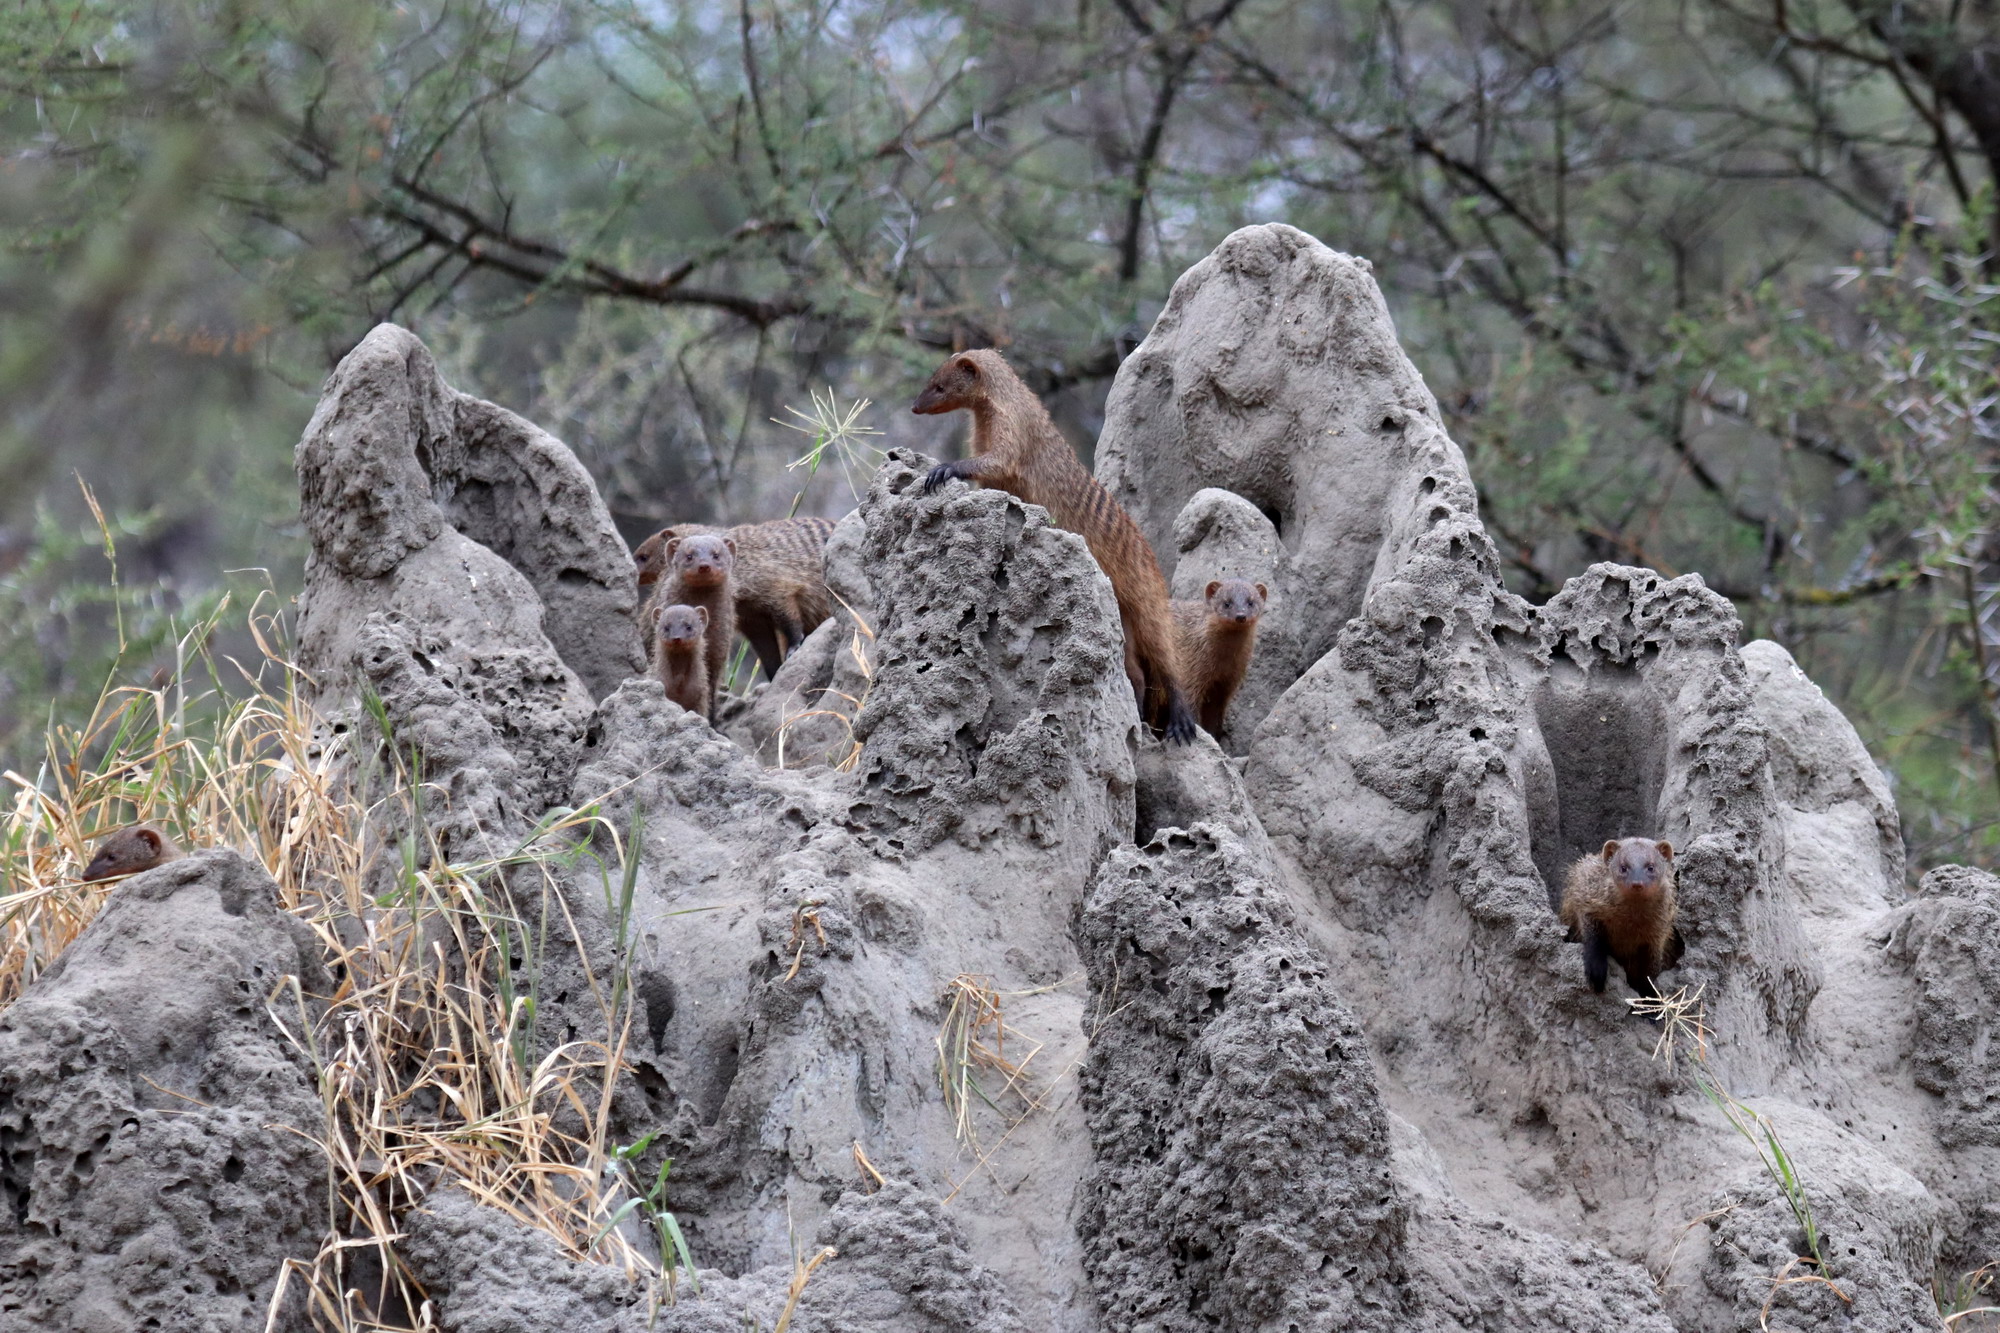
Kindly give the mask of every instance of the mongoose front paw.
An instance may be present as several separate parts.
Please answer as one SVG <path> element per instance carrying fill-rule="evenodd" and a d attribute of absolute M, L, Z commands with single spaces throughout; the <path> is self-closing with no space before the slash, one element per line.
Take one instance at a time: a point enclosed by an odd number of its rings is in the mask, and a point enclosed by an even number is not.
<path fill-rule="evenodd" d="M 923 494 L 928 495 L 935 493 L 946 481 L 953 479 L 956 475 L 952 464 L 946 463 L 934 466 L 927 474 L 922 487 Z"/>
<path fill-rule="evenodd" d="M 1196 733 L 1197 725 L 1192 710 L 1183 705 L 1170 709 L 1169 719 L 1165 730 L 1165 739 L 1174 744 L 1184 745 L 1192 743 Z"/>

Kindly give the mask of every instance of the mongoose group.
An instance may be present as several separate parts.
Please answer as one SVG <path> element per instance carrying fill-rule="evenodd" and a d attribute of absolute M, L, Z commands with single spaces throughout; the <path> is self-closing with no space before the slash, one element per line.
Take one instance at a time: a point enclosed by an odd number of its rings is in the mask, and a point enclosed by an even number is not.
<path fill-rule="evenodd" d="M 954 353 L 932 375 L 910 410 L 922 416 L 969 411 L 973 424 L 970 456 L 933 467 L 922 484 L 926 495 L 957 479 L 1005 490 L 1046 510 L 1053 523 L 1081 535 L 1112 586 L 1124 635 L 1124 662 L 1143 722 L 1173 743 L 1189 743 L 1197 725 L 1217 735 L 1249 667 L 1268 593 L 1265 585 L 1240 579 L 1210 581 L 1199 600 L 1171 601 L 1154 551 L 1133 519 L 1086 469 L 1034 394 L 995 350 Z M 793 517 L 719 530 L 699 524 L 669 525 L 646 538 L 633 551 L 639 587 L 652 590 L 638 611 L 653 669 L 672 703 L 712 721 L 736 634 L 747 639 L 768 677 L 833 610 L 822 561 L 834 524 L 825 518 Z M 1568 870 L 1559 910 L 1569 941 L 1582 943 L 1586 984 L 1601 995 L 1615 959 L 1635 993 L 1657 997 L 1657 976 L 1679 964 L 1674 850 L 1668 842 L 1628 836 L 1576 860 Z M 81 877 L 93 881 L 138 874 L 184 855 L 158 826 L 140 823 L 105 837 Z"/>
<path fill-rule="evenodd" d="M 1005 490 L 1046 509 L 1053 523 L 1080 534 L 1112 585 L 1125 641 L 1125 665 L 1143 721 L 1175 744 L 1192 740 L 1197 723 L 1218 734 L 1249 665 L 1267 593 L 1263 585 L 1237 580 L 1210 583 L 1202 600 L 1172 604 L 1155 554 L 1135 522 L 1083 466 L 1038 399 L 996 351 L 957 353 L 937 369 L 911 408 L 922 416 L 967 410 L 973 417 L 972 456 L 934 468 L 924 481 L 926 495 L 955 478 Z M 825 582 L 822 557 L 834 524 L 822 518 L 789 518 L 719 530 L 694 523 L 663 527 L 634 548 L 639 585 L 652 590 L 639 614 L 654 672 L 672 701 L 711 720 L 727 677 L 729 652 L 739 631 L 748 640 L 767 676 L 834 610 Z"/>

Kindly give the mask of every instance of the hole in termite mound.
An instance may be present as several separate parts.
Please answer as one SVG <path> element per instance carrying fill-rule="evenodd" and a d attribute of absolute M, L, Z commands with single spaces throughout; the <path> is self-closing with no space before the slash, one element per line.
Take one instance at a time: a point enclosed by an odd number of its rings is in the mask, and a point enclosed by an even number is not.
<path fill-rule="evenodd" d="M 1577 857 L 1601 848 L 1606 841 L 1634 836 L 1661 837 L 1658 809 L 1670 739 L 1665 711 L 1637 669 L 1603 665 L 1588 673 L 1558 659 L 1534 699 L 1537 719 L 1551 764 L 1553 782 L 1529 783 L 1529 817 L 1533 857 L 1548 889 L 1552 906 L 1559 902 L 1565 871 Z"/>

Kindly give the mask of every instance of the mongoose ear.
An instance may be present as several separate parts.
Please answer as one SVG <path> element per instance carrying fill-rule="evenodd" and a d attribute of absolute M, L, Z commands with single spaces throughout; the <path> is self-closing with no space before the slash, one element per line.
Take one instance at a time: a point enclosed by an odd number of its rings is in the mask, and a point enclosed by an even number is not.
<path fill-rule="evenodd" d="M 1204 599 L 1211 598 L 1214 596 L 1221 586 L 1221 582 L 1212 580 L 1206 586 L 1203 595 Z"/>
<path fill-rule="evenodd" d="M 981 373 L 978 364 L 974 358 L 962 355 L 956 358 L 955 364 L 957 368 L 976 377 Z"/>
<path fill-rule="evenodd" d="M 646 613 L 646 622 L 649 629 L 657 629 L 664 607 L 657 602 L 647 608 Z"/>
<path fill-rule="evenodd" d="M 698 606 L 694 608 L 699 622 L 704 630 L 709 626 L 710 620 L 709 612 L 706 606 Z"/>
<path fill-rule="evenodd" d="M 145 828 L 135 829 L 135 836 L 150 852 L 157 853 L 161 847 L 161 838 L 155 831 Z"/>
<path fill-rule="evenodd" d="M 1673 860 L 1674 853 L 1671 844 L 1663 840 L 1656 843 L 1659 854 L 1665 859 L 1669 861 Z"/>
<path fill-rule="evenodd" d="M 1258 583 L 1254 585 L 1260 599 L 1268 600 L 1268 591 L 1265 584 Z"/>
<path fill-rule="evenodd" d="M 1619 848 L 1616 840 L 1604 842 L 1601 853 L 1602 858 L 1607 864 L 1611 861 Z"/>
<path fill-rule="evenodd" d="M 724 545 L 733 557 L 737 552 L 737 545 L 736 540 L 732 537 L 724 537 Z"/>
<path fill-rule="evenodd" d="M 683 540 L 677 535 L 667 540 L 662 551 L 663 556 L 668 559 L 672 558 Z"/>

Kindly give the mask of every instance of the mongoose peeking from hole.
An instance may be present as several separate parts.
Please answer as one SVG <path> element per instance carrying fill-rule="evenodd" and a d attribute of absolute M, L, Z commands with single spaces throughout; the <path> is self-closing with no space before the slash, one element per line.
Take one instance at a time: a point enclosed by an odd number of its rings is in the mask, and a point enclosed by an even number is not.
<path fill-rule="evenodd" d="M 1560 913 L 1571 941 L 1582 941 L 1585 976 L 1594 993 L 1604 992 L 1610 959 L 1618 960 L 1632 989 L 1643 997 L 1657 996 L 1657 974 L 1678 964 L 1682 943 L 1675 927 L 1676 903 L 1673 849 L 1669 843 L 1636 837 L 1606 842 L 1598 855 L 1580 857 L 1568 872 Z"/>
<path fill-rule="evenodd" d="M 835 525 L 832 520 L 815 517 L 796 517 L 735 526 L 720 534 L 736 543 L 733 576 L 737 628 L 756 652 L 768 680 L 809 633 L 833 614 L 833 600 L 824 579 L 823 552 Z M 719 531 L 699 524 L 681 524 L 662 529 L 642 541 L 633 551 L 639 588 L 651 588 L 667 571 L 666 546 L 674 539 Z"/>
<path fill-rule="evenodd" d="M 1242 683 L 1253 654 L 1258 624 L 1268 597 L 1266 585 L 1238 579 L 1208 582 L 1201 601 L 1184 600 L 1171 603 L 1183 681 L 1197 712 L 1201 726 L 1213 736 L 1221 735 L 1228 705 Z"/>
<path fill-rule="evenodd" d="M 651 613 L 655 636 L 654 669 L 669 699 L 684 709 L 706 718 L 711 717 L 711 696 L 707 663 L 706 640 L 711 618 L 706 607 L 678 604 L 664 607 L 655 606 Z"/>
<path fill-rule="evenodd" d="M 87 882 L 140 873 L 185 855 L 163 831 L 151 824 L 139 824 L 114 832 L 99 843 L 92 859 L 80 878 Z"/>
<path fill-rule="evenodd" d="M 951 356 L 933 375 L 911 408 L 915 414 L 930 415 L 966 410 L 973 416 L 972 456 L 934 467 L 924 480 L 924 493 L 932 493 L 950 479 L 961 479 L 1004 490 L 1046 509 L 1055 525 L 1084 536 L 1091 553 L 1112 584 L 1124 632 L 1126 669 L 1134 688 L 1142 721 L 1174 743 L 1187 743 L 1193 738 L 1197 721 L 1183 689 L 1167 586 L 1152 548 L 1134 521 L 1082 464 L 1041 403 L 995 350 L 976 350 Z"/>
<path fill-rule="evenodd" d="M 704 642 L 707 705 L 702 711 L 703 716 L 713 718 L 716 696 L 725 679 L 728 657 L 736 635 L 733 578 L 735 543 L 724 535 L 698 534 L 669 539 L 664 549 L 668 569 L 655 593 L 655 603 L 662 607 L 681 605 L 706 609 L 708 616 Z"/>

